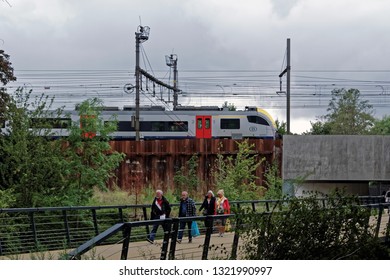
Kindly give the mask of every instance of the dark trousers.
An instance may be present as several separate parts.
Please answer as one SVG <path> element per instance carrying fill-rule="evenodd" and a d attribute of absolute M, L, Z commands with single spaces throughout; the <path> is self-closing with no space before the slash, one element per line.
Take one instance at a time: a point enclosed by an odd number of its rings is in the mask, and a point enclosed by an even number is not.
<path fill-rule="evenodd" d="M 150 240 L 154 241 L 157 230 L 160 225 L 161 224 L 154 224 L 151 232 L 148 237 Z M 161 225 L 163 228 L 164 232 L 167 231 L 166 226 L 162 225 Z"/>
<path fill-rule="evenodd" d="M 204 220 L 204 224 L 206 229 L 206 231 L 208 227 L 212 227 L 213 225 L 213 221 L 211 218 L 210 220 L 206 218 L 206 220 Z"/>
<path fill-rule="evenodd" d="M 185 227 L 187 224 L 188 230 L 188 234 L 189 240 L 193 240 L 192 239 L 191 229 L 192 221 L 188 221 L 190 222 L 180 222 L 179 228 L 178 235 L 177 239 L 181 240 L 182 239 Z"/>

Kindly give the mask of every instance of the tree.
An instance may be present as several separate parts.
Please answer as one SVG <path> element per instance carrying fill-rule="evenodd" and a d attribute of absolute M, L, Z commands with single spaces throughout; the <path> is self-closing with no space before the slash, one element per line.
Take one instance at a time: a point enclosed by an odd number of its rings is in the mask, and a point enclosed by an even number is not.
<path fill-rule="evenodd" d="M 41 123 L 38 128 L 34 123 L 34 120 L 57 116 L 61 111 L 49 111 L 52 101 L 42 95 L 32 100 L 30 93 L 25 93 L 20 88 L 9 101 L 7 105 L 7 109 L 4 115 L 7 121 L 7 131 L 3 131 L 0 140 L 0 190 L 8 195 L 7 201 L 8 207 L 32 207 L 56 205 L 57 202 L 61 200 L 65 185 L 61 173 L 61 159 L 60 148 L 57 143 L 50 140 L 51 134 L 48 124 Z"/>
<path fill-rule="evenodd" d="M 279 121 L 277 118 L 275 121 L 276 128 L 276 132 L 281 136 L 287 134 L 287 123 L 283 121 Z"/>
<path fill-rule="evenodd" d="M 282 199 L 283 197 L 283 179 L 281 178 L 279 164 L 279 160 L 275 159 L 272 163 L 267 165 L 267 169 L 265 173 L 264 174 L 267 184 L 267 190 L 265 194 L 265 199 Z"/>
<path fill-rule="evenodd" d="M 230 111 L 236 111 L 237 108 L 236 107 L 233 103 L 228 103 L 228 101 L 225 101 L 222 106 L 222 108 L 227 108 L 229 112 Z"/>
<path fill-rule="evenodd" d="M 4 85 L 5 85 L 11 81 L 15 81 L 16 79 L 16 77 L 14 75 L 12 64 L 9 59 L 10 57 L 9 55 L 4 52 L 4 50 L 0 50 L 0 82 Z"/>
<path fill-rule="evenodd" d="M 356 89 L 334 89 L 332 92 L 332 98 L 327 109 L 328 113 L 312 124 L 312 129 L 306 134 L 321 134 L 344 135 L 353 135 L 368 134 L 373 124 L 374 120 L 372 107 L 367 100 L 361 100 L 360 91 Z"/>
<path fill-rule="evenodd" d="M 390 116 L 385 116 L 380 120 L 376 120 L 374 121 L 374 125 L 371 130 L 370 133 L 370 134 L 379 135 L 389 135 L 390 133 Z"/>
<path fill-rule="evenodd" d="M 114 176 L 114 172 L 124 158 L 124 154 L 113 151 L 109 143 L 111 139 L 110 134 L 116 130 L 117 124 L 115 117 L 107 121 L 103 121 L 101 117 L 101 109 L 103 106 L 101 99 L 93 98 L 83 102 L 77 107 L 80 115 L 80 122 L 74 122 L 70 130 L 70 134 L 68 138 L 63 140 L 63 155 L 65 159 L 63 170 L 68 185 L 78 193 L 79 200 L 77 203 L 80 205 L 84 204 L 92 195 L 94 186 L 105 190 L 109 179 Z"/>
<path fill-rule="evenodd" d="M 317 121 L 315 122 L 310 122 L 311 126 L 312 126 L 310 132 L 307 132 L 303 134 L 320 135 L 327 135 L 331 134 L 331 123 L 324 120 L 317 119 Z"/>
<path fill-rule="evenodd" d="M 199 185 L 199 180 L 197 174 L 198 162 L 198 158 L 196 154 L 194 154 L 186 163 L 185 165 L 181 166 L 181 168 L 176 172 L 174 177 L 174 181 L 178 186 L 180 190 L 185 190 L 182 188 L 184 188 L 188 191 L 190 195 L 194 197 L 197 193 L 197 188 Z"/>
<path fill-rule="evenodd" d="M 80 107 L 80 114 L 91 118 L 85 118 L 81 128 L 78 121 L 72 125 L 69 137 L 54 141 L 50 123 L 44 121 L 47 119 L 63 117 L 62 109 L 54 110 L 49 109 L 53 101 L 42 95 L 34 100 L 30 99 L 30 93 L 24 94 L 22 90 L 18 90 L 10 101 L 6 115 L 9 130 L 0 138 L 0 193 L 5 196 L 0 198 L 0 204 L 10 207 L 34 207 L 68 205 L 83 205 L 90 199 L 95 186 L 104 189 L 108 180 L 125 155 L 111 151 L 108 134 L 114 130 L 116 126 L 115 122 L 104 123 L 101 119 L 98 111 L 102 104 L 95 100 L 85 101 Z M 90 137 L 92 132 L 95 137 Z"/>
<path fill-rule="evenodd" d="M 42 95 L 34 99 L 31 98 L 31 92 L 25 92 L 19 88 L 11 98 L 4 87 L 0 87 L 0 122 L 1 128 L 7 121 L 7 129 L 5 125 L 0 134 L 0 206 L 5 207 L 28 207 L 56 205 L 63 198 L 64 184 L 61 174 L 61 158 L 59 146 L 54 142 L 50 141 L 50 130 L 44 129 L 50 125 L 42 123 L 40 128 L 31 129 L 34 119 L 43 119 L 59 114 L 61 110 L 49 113 L 49 109 L 53 101 Z M 4 85 L 16 80 L 9 57 L 4 51 L 0 49 L 0 82 Z"/>
<path fill-rule="evenodd" d="M 9 55 L 4 52 L 4 50 L 0 50 L 0 81 L 2 85 L 5 85 L 12 81 L 16 81 L 16 77 L 14 76 L 12 64 L 9 59 Z M 4 115 L 8 105 L 10 98 L 6 91 L 5 87 L 0 87 L 0 128 L 3 125 L 5 116 Z"/>
<path fill-rule="evenodd" d="M 253 152 L 253 146 L 248 143 L 249 142 L 245 140 L 241 142 L 237 142 L 238 146 L 238 153 L 234 156 L 229 156 L 225 158 L 222 154 L 218 154 L 214 169 L 215 184 L 218 189 L 224 189 L 226 195 L 232 200 L 241 199 L 239 200 L 252 199 L 260 196 L 260 191 L 261 187 L 256 185 L 256 179 L 259 179 L 255 174 L 256 170 L 262 163 L 264 159 L 259 159 L 254 150 Z"/>

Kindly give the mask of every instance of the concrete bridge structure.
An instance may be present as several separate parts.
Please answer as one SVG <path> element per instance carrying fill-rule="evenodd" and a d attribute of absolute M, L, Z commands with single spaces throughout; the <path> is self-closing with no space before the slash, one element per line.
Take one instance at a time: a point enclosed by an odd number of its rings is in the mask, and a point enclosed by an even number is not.
<path fill-rule="evenodd" d="M 306 135 L 302 136 L 292 135 L 287 135 L 283 137 L 283 146 L 282 175 L 284 182 L 284 191 L 290 194 L 301 195 L 306 191 L 318 191 L 326 193 L 336 188 L 344 188 L 348 193 L 360 195 L 380 195 L 385 191 L 390 189 L 390 136 L 371 136 L 343 135 Z"/>

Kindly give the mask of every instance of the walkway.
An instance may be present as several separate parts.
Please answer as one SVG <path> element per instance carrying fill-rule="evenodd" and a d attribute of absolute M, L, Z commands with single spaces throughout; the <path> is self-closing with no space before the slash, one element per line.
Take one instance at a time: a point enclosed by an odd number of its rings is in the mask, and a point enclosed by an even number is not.
<path fill-rule="evenodd" d="M 129 247 L 128 260 L 156 260 L 160 259 L 162 240 L 156 240 L 155 244 L 151 244 L 147 241 L 135 242 L 130 242 Z M 184 238 L 182 243 L 176 245 L 176 251 L 175 258 L 178 260 L 201 260 L 204 240 L 205 236 L 201 235 L 193 239 L 193 243 L 188 243 L 188 239 Z M 234 233 L 225 233 L 225 237 L 219 237 L 218 234 L 213 234 L 210 241 L 210 247 L 208 259 L 225 259 L 229 257 L 232 247 Z M 83 255 L 83 259 L 90 260 L 120 260 L 122 247 L 122 244 L 114 244 L 112 245 L 97 246 L 89 252 Z M 53 251 L 29 254 L 25 254 L 10 256 L 6 256 L 0 257 L 0 259 L 10 259 L 29 260 L 33 259 L 44 260 L 57 260 L 67 252 L 58 250 L 60 251 Z"/>

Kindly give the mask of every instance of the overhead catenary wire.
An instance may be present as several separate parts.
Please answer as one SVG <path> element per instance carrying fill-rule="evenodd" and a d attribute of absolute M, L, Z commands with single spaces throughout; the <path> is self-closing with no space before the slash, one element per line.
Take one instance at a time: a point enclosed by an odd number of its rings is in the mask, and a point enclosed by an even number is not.
<path fill-rule="evenodd" d="M 59 101 L 65 104 L 72 103 L 73 99 L 77 99 L 94 96 L 103 98 L 104 103 L 119 100 L 126 100 L 126 105 L 133 103 L 132 96 L 123 92 L 123 85 L 129 82 L 134 76 L 134 71 L 124 70 L 103 69 L 97 70 L 58 69 L 40 70 L 35 69 L 23 70 L 14 69 L 18 80 L 10 83 L 5 87 L 12 93 L 16 88 L 25 86 L 38 94 L 43 93 L 54 96 Z M 292 109 L 296 106 L 308 108 L 318 108 L 318 101 L 323 108 L 327 108 L 331 95 L 331 91 L 335 88 L 356 88 L 360 90 L 362 99 L 368 99 L 373 106 L 382 108 L 390 105 L 390 80 L 388 76 L 390 70 L 384 69 L 348 70 L 330 70 L 326 69 L 302 70 L 297 69 L 292 75 L 291 94 Z M 278 108 L 283 107 L 272 102 L 278 98 L 274 93 L 279 87 L 276 75 L 277 71 L 265 70 L 209 70 L 195 69 L 193 70 L 181 70 L 181 77 L 180 81 L 184 96 L 179 96 L 184 103 L 190 98 L 194 106 L 201 98 L 204 105 L 205 98 L 219 98 L 218 103 L 213 105 L 220 105 L 222 98 L 239 98 L 245 101 L 262 100 L 261 107 Z M 167 70 L 154 71 L 156 76 L 164 80 Z M 217 84 L 226 86 L 224 92 L 215 88 Z M 170 107 L 160 101 L 154 101 L 159 104 Z M 282 97 L 277 102 L 283 104 Z"/>

